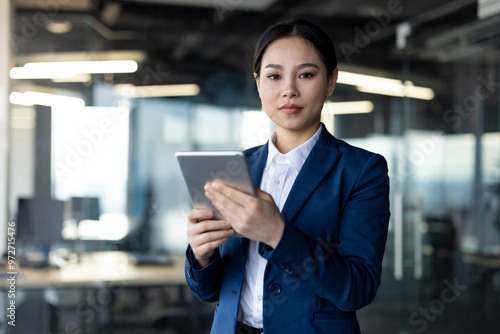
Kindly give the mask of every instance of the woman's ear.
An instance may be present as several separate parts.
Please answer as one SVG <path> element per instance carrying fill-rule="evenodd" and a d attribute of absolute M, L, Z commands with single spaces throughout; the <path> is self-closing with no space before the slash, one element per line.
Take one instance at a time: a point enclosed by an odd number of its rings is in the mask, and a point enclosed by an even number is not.
<path fill-rule="evenodd" d="M 332 73 L 328 78 L 327 92 L 327 96 L 331 96 L 332 95 L 335 88 L 338 76 L 338 68 L 335 68 L 335 69 Z"/>

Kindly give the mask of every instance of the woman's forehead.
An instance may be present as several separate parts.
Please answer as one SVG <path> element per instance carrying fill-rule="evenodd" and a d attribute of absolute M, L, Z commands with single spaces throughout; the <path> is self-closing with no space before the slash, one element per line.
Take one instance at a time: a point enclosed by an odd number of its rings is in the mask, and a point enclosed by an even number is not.
<path fill-rule="evenodd" d="M 291 37 L 286 37 L 278 39 L 269 44 L 264 53 L 262 60 L 264 66 L 269 63 L 278 63 L 294 61 L 299 62 L 310 62 L 317 63 L 318 66 L 324 65 L 317 49 L 311 42 L 301 37 L 295 36 Z"/>

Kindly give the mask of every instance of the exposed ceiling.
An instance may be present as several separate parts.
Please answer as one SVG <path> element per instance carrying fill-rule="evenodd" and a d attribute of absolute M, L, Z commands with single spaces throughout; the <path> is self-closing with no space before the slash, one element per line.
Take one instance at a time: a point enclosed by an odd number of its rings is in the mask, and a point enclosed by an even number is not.
<path fill-rule="evenodd" d="M 325 29 L 336 43 L 339 63 L 401 74 L 403 59 L 407 56 L 412 60 L 412 72 L 418 80 L 427 81 L 439 88 L 439 73 L 442 69 L 441 63 L 454 62 L 470 55 L 481 55 L 482 50 L 497 49 L 496 53 L 489 53 L 489 57 L 499 60 L 500 28 L 499 15 L 481 20 L 477 20 L 477 2 L 473 0 L 399 0 L 351 1 L 313 0 L 300 1 L 296 0 L 148 0 L 144 1 L 124 0 L 67 0 L 61 1 L 13 0 L 16 8 L 13 41 L 15 45 L 16 65 L 22 65 L 26 60 L 45 53 L 82 52 L 86 53 L 122 50 L 144 51 L 146 57 L 136 73 L 93 78 L 117 83 L 151 84 L 151 77 L 159 84 L 205 82 L 214 74 L 229 73 L 251 79 L 252 50 L 260 34 L 272 23 L 285 18 L 303 18 L 311 20 Z M 412 26 L 405 49 L 396 49 L 396 33 L 398 24 L 408 20 Z M 60 34 L 50 32 L 45 26 L 49 22 L 70 24 L 70 31 Z M 367 44 L 360 36 L 360 31 L 369 34 Z"/>

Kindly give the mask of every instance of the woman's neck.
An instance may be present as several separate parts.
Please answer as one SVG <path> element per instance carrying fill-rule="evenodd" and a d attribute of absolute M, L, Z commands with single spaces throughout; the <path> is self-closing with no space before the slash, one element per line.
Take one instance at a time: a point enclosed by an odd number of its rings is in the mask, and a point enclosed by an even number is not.
<path fill-rule="evenodd" d="M 276 140 L 274 144 L 279 151 L 283 154 L 287 153 L 306 142 L 308 140 L 316 133 L 320 126 L 320 123 L 316 123 L 307 128 L 295 131 L 293 130 L 289 130 L 282 128 L 276 128 Z"/>

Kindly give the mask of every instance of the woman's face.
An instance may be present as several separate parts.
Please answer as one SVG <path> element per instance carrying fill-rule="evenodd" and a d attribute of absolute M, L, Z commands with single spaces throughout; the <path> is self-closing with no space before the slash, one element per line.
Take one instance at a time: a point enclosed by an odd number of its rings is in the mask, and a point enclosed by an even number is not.
<path fill-rule="evenodd" d="M 325 99 L 333 93 L 337 76 L 337 69 L 329 79 L 326 74 L 326 68 L 316 48 L 308 41 L 299 37 L 277 39 L 268 46 L 262 58 L 260 75 L 255 78 L 264 111 L 276 125 L 278 131 L 284 130 L 301 132 L 309 130 L 316 131 L 319 125 L 321 112 Z"/>

